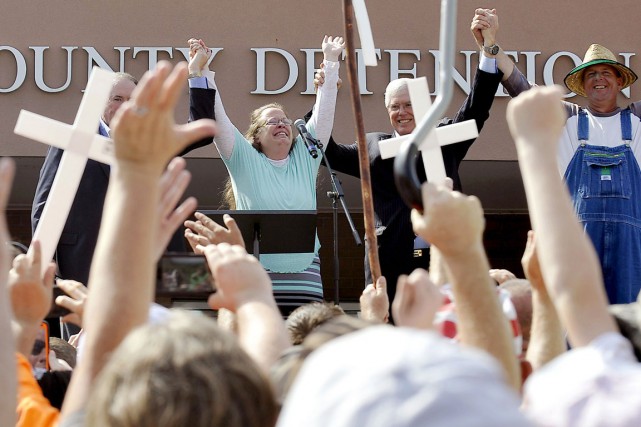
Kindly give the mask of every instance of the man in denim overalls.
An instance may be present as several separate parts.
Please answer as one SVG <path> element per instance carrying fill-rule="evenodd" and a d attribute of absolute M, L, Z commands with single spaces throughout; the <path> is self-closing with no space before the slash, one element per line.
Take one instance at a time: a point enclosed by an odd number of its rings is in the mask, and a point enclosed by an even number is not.
<path fill-rule="evenodd" d="M 601 45 L 592 44 L 586 53 L 582 64 L 570 71 L 564 81 L 569 90 L 587 98 L 587 108 L 563 101 L 568 117 L 558 147 L 557 157 L 559 170 L 566 181 L 577 216 L 594 245 L 600 260 L 607 294 L 610 303 L 629 303 L 636 300 L 641 286 L 641 171 L 639 167 L 641 156 L 641 133 L 639 129 L 641 122 L 641 102 L 636 102 L 623 109 L 617 106 L 617 97 L 620 91 L 634 83 L 638 77 L 632 70 L 617 61 L 613 53 Z M 502 51 L 497 57 L 497 64 L 506 77 L 502 84 L 513 97 L 532 86 Z"/>
<path fill-rule="evenodd" d="M 620 91 L 633 83 L 637 78 L 636 74 L 626 66 L 618 62 L 612 52 L 600 45 L 594 43 L 587 51 L 582 64 L 572 70 L 564 80 L 568 89 L 588 99 L 588 108 L 570 108 L 569 122 L 576 123 L 576 128 L 566 123 L 566 132 L 573 132 L 562 137 L 561 144 L 571 142 L 565 147 L 560 147 L 559 162 L 563 160 L 563 151 L 571 148 L 574 152 L 564 172 L 564 177 L 569 188 L 577 215 L 594 245 L 601 263 L 609 303 L 629 303 L 636 300 L 641 286 L 641 172 L 638 161 L 639 139 L 639 104 L 635 103 L 622 110 L 617 106 L 617 96 Z"/>
<path fill-rule="evenodd" d="M 638 80 L 636 74 L 628 67 L 618 62 L 614 54 L 601 45 L 593 44 L 588 49 L 581 64 L 569 72 L 564 81 L 570 91 L 587 98 L 587 108 L 563 101 L 568 116 L 558 147 L 557 158 L 559 171 L 566 181 L 577 216 L 594 245 L 600 260 L 607 294 L 610 304 L 635 302 L 641 286 L 641 171 L 639 167 L 641 156 L 641 101 L 633 103 L 623 110 L 617 106 L 617 94 Z M 502 83 L 512 98 L 533 86 L 497 44 L 498 16 L 495 9 L 478 8 L 470 26 L 473 33 L 479 33 L 497 47 L 495 56 L 496 66 L 504 74 Z"/>

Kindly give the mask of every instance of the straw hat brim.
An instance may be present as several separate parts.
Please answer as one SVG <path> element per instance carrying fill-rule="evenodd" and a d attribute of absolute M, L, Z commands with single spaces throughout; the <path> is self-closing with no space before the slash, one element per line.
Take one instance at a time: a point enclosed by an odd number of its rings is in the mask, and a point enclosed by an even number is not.
<path fill-rule="evenodd" d="M 585 69 L 593 65 L 602 64 L 610 65 L 618 70 L 623 80 L 623 84 L 622 89 L 626 88 L 633 84 L 638 78 L 636 74 L 631 69 L 620 63 L 609 59 L 596 59 L 582 64 L 576 67 L 568 73 L 564 80 L 566 87 L 573 92 L 581 96 L 588 97 L 583 86 L 583 75 Z"/>

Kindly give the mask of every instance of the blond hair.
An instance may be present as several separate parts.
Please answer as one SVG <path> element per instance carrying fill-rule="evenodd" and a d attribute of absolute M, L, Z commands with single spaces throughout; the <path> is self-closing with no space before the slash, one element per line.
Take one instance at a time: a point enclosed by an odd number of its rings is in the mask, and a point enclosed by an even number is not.
<path fill-rule="evenodd" d="M 307 335 L 330 319 L 345 314 L 344 310 L 339 306 L 330 302 L 313 302 L 302 305 L 291 312 L 286 321 L 286 324 L 290 338 L 291 344 L 296 345 L 301 344 Z"/>
<path fill-rule="evenodd" d="M 114 353 L 98 379 L 87 409 L 87 425 L 127 427 L 171 427 L 175 426 L 206 427 L 218 426 L 233 427 L 273 427 L 276 421 L 277 409 L 272 390 L 267 380 L 253 361 L 240 347 L 235 337 L 217 327 L 214 321 L 205 317 L 173 309 L 166 323 L 145 325 L 131 332 Z"/>
<path fill-rule="evenodd" d="M 282 105 L 278 103 L 271 103 L 262 106 L 254 110 L 250 115 L 250 125 L 244 135 L 246 139 L 250 141 L 252 145 L 257 151 L 262 152 L 262 147 L 257 135 L 259 131 L 265 124 L 264 120 L 262 120 L 262 114 L 265 110 L 273 108 L 281 110 L 288 117 L 290 116 Z M 295 144 L 296 140 L 294 137 L 289 151 L 291 152 Z"/>

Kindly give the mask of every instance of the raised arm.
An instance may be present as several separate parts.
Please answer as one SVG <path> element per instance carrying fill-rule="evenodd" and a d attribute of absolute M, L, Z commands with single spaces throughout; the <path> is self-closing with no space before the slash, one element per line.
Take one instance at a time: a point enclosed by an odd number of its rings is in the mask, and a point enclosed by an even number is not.
<path fill-rule="evenodd" d="M 392 308 L 392 312 L 396 323 L 399 327 L 407 327 L 419 329 L 430 330 L 434 329 L 434 320 L 437 312 L 443 304 L 443 295 L 437 286 L 431 280 L 428 273 L 422 269 L 416 269 L 409 276 L 401 275 L 398 280 L 397 289 Z"/>
<path fill-rule="evenodd" d="M 358 153 L 358 147 L 356 143 L 352 143 L 348 145 L 337 143 L 331 134 L 328 141 L 324 146 L 325 155 L 328 159 L 333 170 L 347 174 L 355 177 L 360 178 L 359 158 Z M 321 63 L 321 68 L 316 74 L 315 83 L 317 90 L 324 84 L 324 72 Z M 313 112 L 311 109 L 304 117 L 306 123 L 311 117 Z M 338 85 L 340 88 L 340 78 Z"/>
<path fill-rule="evenodd" d="M 222 243 L 217 245 L 210 245 L 205 248 L 204 252 L 218 288 L 217 292 L 210 296 L 209 305 L 217 309 L 224 308 L 236 313 L 239 340 L 242 347 L 263 370 L 264 374 L 269 375 L 272 366 L 284 350 L 290 346 L 289 337 L 282 317 L 273 296 L 271 282 L 266 272 L 256 258 L 248 254 L 242 246 Z"/>
<path fill-rule="evenodd" d="M 190 61 L 189 65 L 190 79 L 190 121 L 204 118 L 217 120 L 217 129 L 214 141 L 220 154 L 227 160 L 231 157 L 235 143 L 244 140 L 243 136 L 233 124 L 226 113 L 215 80 L 215 72 L 211 71 L 207 64 L 211 51 L 201 39 L 190 38 L 188 42 L 190 49 Z"/>
<path fill-rule="evenodd" d="M 155 259 L 159 260 L 163 254 L 169 242 L 176 231 L 196 209 L 198 203 L 196 197 L 189 197 L 179 204 L 178 203 L 183 196 L 191 180 L 191 174 L 186 168 L 186 160 L 180 157 L 175 157 L 169 163 L 159 182 L 160 199 L 157 208 L 157 214 L 159 219 L 158 226 L 156 233 L 155 252 Z"/>
<path fill-rule="evenodd" d="M 389 319 L 389 312 L 390 304 L 386 289 L 387 289 L 386 277 L 380 276 L 377 281 L 376 286 L 373 284 L 369 284 L 362 293 L 359 300 L 360 304 L 360 318 L 377 323 L 388 323 Z"/>
<path fill-rule="evenodd" d="M 316 137 L 325 147 L 329 141 L 334 121 L 334 117 L 337 93 L 338 72 L 340 65 L 338 61 L 345 45 L 342 37 L 325 36 L 322 43 L 322 48 L 324 57 L 325 83 L 317 89 L 316 100 L 312 114 L 307 124 L 308 128 L 315 133 Z"/>
<path fill-rule="evenodd" d="M 515 67 L 513 62 L 500 47 L 498 54 L 493 54 L 485 49 L 498 44 L 496 35 L 498 31 L 499 27 L 498 15 L 495 9 L 491 9 L 477 8 L 471 24 L 471 31 L 480 50 L 483 56 L 496 60 L 496 66 L 503 74 L 503 80 L 507 80 L 512 73 Z"/>
<path fill-rule="evenodd" d="M 538 256 L 544 281 L 562 323 L 566 328 L 572 346 L 585 346 L 598 336 L 607 332 L 616 332 L 617 328 L 607 309 L 607 303 L 600 266 L 594 250 L 576 218 L 564 184 L 558 173 L 556 155 L 556 146 L 565 121 L 565 116 L 561 102 L 561 90 L 558 86 L 533 89 L 512 100 L 508 106 L 507 120 L 515 142 L 533 227 L 536 234 Z"/>
<path fill-rule="evenodd" d="M 490 110 L 493 104 L 497 90 L 501 80 L 501 72 L 491 73 L 478 69 L 475 75 L 470 92 L 466 99 L 453 119 L 445 118 L 439 125 L 444 125 L 453 123 L 457 123 L 468 120 L 475 120 L 479 134 L 490 115 Z M 458 171 L 459 165 L 476 139 L 472 139 L 464 142 L 442 146 L 441 148 L 445 159 L 452 163 L 448 169 L 452 174 L 457 190 L 460 190 L 460 179 L 458 176 Z"/>
<path fill-rule="evenodd" d="M 238 245 L 245 247 L 243 237 L 237 224 L 230 215 L 226 214 L 223 217 L 224 226 L 217 223 L 214 220 L 199 212 L 194 213 L 196 221 L 188 220 L 184 222 L 185 230 L 185 237 L 195 253 L 203 254 L 205 246 L 212 244 L 227 243 L 233 245 Z"/>
<path fill-rule="evenodd" d="M 84 408 L 96 377 L 107 362 L 108 356 L 131 330 L 146 321 L 150 304 L 152 300 L 155 275 L 155 248 L 157 224 L 159 220 L 157 209 L 160 197 L 159 180 L 166 165 L 173 156 L 194 141 L 213 135 L 215 128 L 213 122 L 201 121 L 179 126 L 174 123 L 174 108 L 187 75 L 187 66 L 183 63 L 177 65 L 173 71 L 167 62 L 161 60 L 155 70 L 146 73 L 132 95 L 132 99 L 119 108 L 113 122 L 116 164 L 112 169 L 98 241 L 91 270 L 86 311 L 92 315 L 83 320 L 87 332 L 83 356 L 75 371 L 63 407 L 63 415 L 68 415 Z M 131 218 L 145 218 L 145 221 L 135 221 Z"/>
<path fill-rule="evenodd" d="M 189 73 L 190 91 L 190 109 L 188 122 L 191 122 L 200 118 L 204 118 L 215 119 L 213 106 L 215 98 L 215 89 L 208 90 L 205 78 L 202 80 L 203 87 L 199 89 L 198 85 L 192 87 L 192 78 L 202 76 L 203 70 L 209 70 L 209 65 L 211 54 L 211 49 L 207 48 L 202 40 L 190 39 L 188 42 L 190 46 L 188 69 Z M 193 150 L 213 143 L 213 138 L 209 136 L 192 143 L 179 153 L 179 156 L 183 156 Z M 192 102 L 194 97 L 206 100 L 201 104 Z M 194 114 L 193 108 L 203 108 L 204 110 Z M 211 102 L 207 99 L 211 97 Z M 199 118 L 194 118 L 195 114 Z"/>
<path fill-rule="evenodd" d="M 521 261 L 526 278 L 530 281 L 532 288 L 532 321 L 529 345 L 527 349 L 526 360 L 531 364 L 532 368 L 536 370 L 564 352 L 566 348 L 564 333 L 552 301 L 546 289 L 541 272 L 536 247 L 534 231 L 529 231 L 525 251 Z"/>
<path fill-rule="evenodd" d="M 16 378 L 15 345 L 11 330 L 11 321 L 12 313 L 7 290 L 7 280 L 10 263 L 8 245 L 4 243 L 9 241 L 9 237 L 6 219 L 6 208 L 11 190 L 15 168 L 13 160 L 9 158 L 2 158 L 0 162 L 0 242 L 3 242 L 0 246 L 0 341 L 3 345 L 0 345 L 0 425 L 7 426 L 15 425 L 16 401 Z"/>
<path fill-rule="evenodd" d="M 485 224 L 481 205 L 478 198 L 451 191 L 443 185 L 438 187 L 427 182 L 423 187 L 424 214 L 412 210 L 412 221 L 415 232 L 421 237 L 430 242 L 439 249 L 450 281 L 456 302 L 457 326 L 463 344 L 475 347 L 485 351 L 496 358 L 505 370 L 507 382 L 518 390 L 521 380 L 508 322 L 501 309 L 497 296 L 495 286 L 489 276 L 489 265 L 483 245 L 482 237 Z"/>
<path fill-rule="evenodd" d="M 41 250 L 39 241 L 33 241 L 27 254 L 18 255 L 13 262 L 13 266 L 9 274 L 9 288 L 14 316 L 13 327 L 17 351 L 26 357 L 29 356 L 42 322 L 49 311 L 51 304 L 55 265 L 51 264 L 45 273 L 44 279 L 40 276 Z"/>
<path fill-rule="evenodd" d="M 41 254 L 39 241 L 33 241 L 26 255 L 19 255 L 14 259 L 13 266 L 9 274 L 9 288 L 14 316 L 13 327 L 17 350 L 18 386 L 18 398 L 17 407 L 13 409 L 18 415 L 18 426 L 28 425 L 49 426 L 57 425 L 59 413 L 44 396 L 33 375 L 28 359 L 39 331 L 41 323 L 47 314 L 51 306 L 53 282 L 55 267 L 53 263 L 48 268 L 43 279 L 40 272 Z"/>

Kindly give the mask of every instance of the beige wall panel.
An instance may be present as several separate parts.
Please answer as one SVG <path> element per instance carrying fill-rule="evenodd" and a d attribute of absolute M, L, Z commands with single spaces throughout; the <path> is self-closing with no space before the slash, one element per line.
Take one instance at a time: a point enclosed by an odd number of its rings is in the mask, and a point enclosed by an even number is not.
<path fill-rule="evenodd" d="M 175 2 L 171 1 L 127 1 L 117 0 L 84 2 L 55 0 L 23 2 L 4 0 L 0 30 L 0 90 L 13 86 L 17 76 L 16 61 L 8 46 L 26 61 L 26 78 L 17 90 L 0 94 L 0 155 L 43 156 L 47 150 L 39 144 L 14 135 L 13 129 L 19 110 L 23 108 L 69 123 L 73 121 L 87 79 L 88 53 L 83 47 L 93 47 L 115 71 L 120 68 L 119 53 L 114 47 L 130 47 L 124 53 L 124 70 L 139 77 L 149 66 L 149 53 L 143 52 L 133 56 L 135 47 L 168 47 L 171 53 L 159 52 L 158 59 L 182 60 L 183 56 L 176 48 L 184 47 L 189 36 L 203 37 L 211 47 L 223 48 L 212 63 L 228 114 L 242 132 L 246 128 L 250 110 L 265 103 L 276 101 L 283 103 L 293 118 L 302 116 L 313 104 L 313 95 L 302 95 L 313 76 L 306 72 L 306 54 L 300 50 L 319 47 L 323 34 L 342 34 L 342 1 L 319 2 L 282 0 L 269 2 L 236 0 Z M 604 2 L 582 1 L 503 1 L 487 4 L 498 9 L 500 20 L 499 44 L 507 51 L 517 51 L 521 70 L 530 72 L 537 83 L 544 84 L 544 67 L 557 52 L 572 52 L 581 58 L 589 43 L 598 42 L 618 53 L 631 53 L 630 66 L 641 73 L 641 64 L 636 56 L 640 43 L 636 31 L 641 14 L 639 4 L 631 0 L 619 1 L 615 9 Z M 419 50 L 421 59 L 409 54 L 400 55 L 399 68 L 411 69 L 415 62 L 417 76 L 427 75 L 430 87 L 434 87 L 434 58 L 429 51 L 438 50 L 439 1 L 375 0 L 367 3 L 376 45 L 382 54 L 379 66 L 367 69 L 367 88 L 374 94 L 362 96 L 366 129 L 385 131 L 390 129 L 383 103 L 383 91 L 390 78 L 390 50 Z M 293 56 L 298 66 L 297 81 L 291 89 L 280 95 L 254 95 L 257 83 L 256 54 L 251 48 L 276 48 L 285 50 Z M 471 160 L 514 160 L 516 156 L 504 118 L 508 97 L 497 97 L 491 118 L 467 158 Z M 456 69 L 467 77 L 464 51 L 473 51 L 476 47 L 468 30 L 477 2 L 459 1 Z M 339 94 L 334 135 L 339 142 L 348 142 L 354 139 L 353 117 L 345 85 Z M 35 84 L 36 69 L 34 48 L 48 45 L 44 55 L 43 78 L 48 86 L 54 88 L 65 85 L 67 53 L 62 47 L 77 46 L 72 52 L 72 78 L 67 90 L 48 94 Z M 285 59 L 271 53 L 267 59 L 265 77 L 267 90 L 284 86 L 289 71 Z M 551 73 L 558 84 L 574 63 L 564 56 L 556 62 Z M 455 97 L 448 113 L 453 114 L 464 99 L 466 93 L 456 85 Z M 186 91 L 176 119 L 183 122 L 187 116 Z M 533 69 L 526 69 L 524 52 L 536 52 Z M 214 148 L 206 147 L 192 154 L 199 157 L 216 156 Z M 641 82 L 631 87 L 631 99 L 641 99 Z M 475 52 L 472 56 L 472 73 L 479 56 Z M 343 64 L 340 75 L 346 80 L 346 68 Z M 621 105 L 629 100 L 622 96 Z M 582 102 L 575 96 L 572 101 Z"/>

